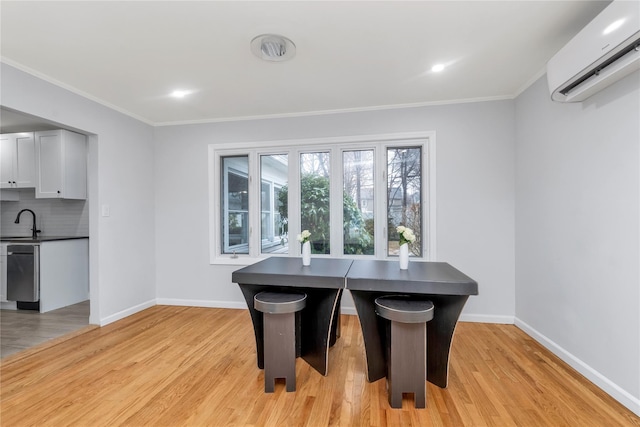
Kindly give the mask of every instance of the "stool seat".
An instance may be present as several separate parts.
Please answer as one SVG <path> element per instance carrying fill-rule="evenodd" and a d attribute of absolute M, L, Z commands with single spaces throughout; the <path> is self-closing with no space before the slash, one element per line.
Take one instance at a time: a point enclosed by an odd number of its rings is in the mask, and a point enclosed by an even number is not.
<path fill-rule="evenodd" d="M 302 310 L 306 304 L 306 294 L 302 293 L 288 293 L 278 292 L 264 291 L 254 295 L 254 307 L 255 309 L 264 313 L 277 314 L 293 313 Z"/>
<path fill-rule="evenodd" d="M 264 364 L 265 392 L 269 393 L 274 392 L 274 383 L 277 378 L 285 379 L 287 392 L 295 391 L 296 387 L 295 369 L 296 351 L 296 313 L 305 308 L 307 295 L 305 293 L 293 292 L 283 292 L 263 291 L 254 295 L 254 308 L 263 313 Z"/>
<path fill-rule="evenodd" d="M 434 311 L 434 306 L 432 302 L 427 300 L 416 300 L 409 296 L 401 295 L 379 297 L 375 299 L 375 309 L 377 314 L 382 317 L 389 320 L 404 323 L 422 323 L 427 322 L 433 319 Z"/>

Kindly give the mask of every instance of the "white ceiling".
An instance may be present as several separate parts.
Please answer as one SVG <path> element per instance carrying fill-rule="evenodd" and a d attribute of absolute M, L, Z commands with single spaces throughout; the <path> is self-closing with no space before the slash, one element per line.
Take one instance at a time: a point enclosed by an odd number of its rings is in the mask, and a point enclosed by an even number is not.
<path fill-rule="evenodd" d="M 256 117 L 267 117 L 465 101 L 513 98 L 540 76 L 552 55 L 610 2 L 609 1 L 289 1 L 171 1 L 92 1 L 58 2 L 4 1 L 0 2 L 1 36 L 1 60 L 152 124 L 185 123 Z M 297 54 L 291 61 L 276 63 L 262 61 L 251 54 L 250 40 L 262 33 L 279 33 L 296 43 Z M 192 94 L 180 100 L 167 96 L 175 89 L 192 90 Z M 429 70 L 436 62 L 449 64 L 444 72 L 434 73 Z"/>

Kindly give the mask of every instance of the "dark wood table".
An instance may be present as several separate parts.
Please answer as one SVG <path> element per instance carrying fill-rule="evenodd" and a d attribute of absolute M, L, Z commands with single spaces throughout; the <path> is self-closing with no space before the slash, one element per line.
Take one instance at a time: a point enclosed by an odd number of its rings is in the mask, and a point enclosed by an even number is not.
<path fill-rule="evenodd" d="M 469 296 L 478 294 L 478 283 L 447 263 L 433 262 L 410 262 L 407 270 L 400 270 L 398 261 L 362 260 L 355 260 L 347 275 L 347 288 L 351 292 L 361 324 L 366 352 L 368 381 L 373 382 L 386 376 L 386 351 L 388 344 L 386 321 L 375 314 L 375 299 L 381 295 L 403 294 L 431 300 L 434 305 L 434 318 L 427 323 L 427 380 L 445 389 L 448 379 L 449 353 L 455 329 L 459 316 Z"/>
<path fill-rule="evenodd" d="M 244 296 L 253 322 L 257 353 L 258 367 L 262 369 L 264 364 L 263 318 L 261 313 L 254 309 L 253 297 L 262 290 L 274 290 L 291 291 L 294 287 L 308 295 L 305 309 L 300 312 L 299 352 L 302 358 L 324 376 L 328 372 L 328 349 L 335 339 L 340 299 L 345 285 L 345 278 L 353 261 L 346 259 L 313 258 L 310 266 L 303 266 L 301 258 L 293 257 L 271 257 L 233 272 L 232 281 L 238 284 Z"/>

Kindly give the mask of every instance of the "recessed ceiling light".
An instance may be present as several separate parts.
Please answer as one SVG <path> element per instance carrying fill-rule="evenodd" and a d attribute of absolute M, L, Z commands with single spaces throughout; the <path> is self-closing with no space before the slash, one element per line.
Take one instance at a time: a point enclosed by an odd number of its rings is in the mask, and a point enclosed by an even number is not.
<path fill-rule="evenodd" d="M 431 69 L 432 72 L 440 72 L 444 70 L 445 69 L 445 65 L 443 64 L 435 64 Z"/>
<path fill-rule="evenodd" d="M 191 93 L 189 92 L 191 91 L 183 90 L 176 90 L 171 93 L 172 98 L 173 97 L 178 98 L 182 98 Z"/>
<path fill-rule="evenodd" d="M 289 39 L 280 35 L 270 34 L 265 34 L 255 37 L 250 44 L 251 50 L 257 57 L 266 61 L 275 62 L 285 61 L 292 58 L 295 56 L 296 48 L 294 43 Z"/>

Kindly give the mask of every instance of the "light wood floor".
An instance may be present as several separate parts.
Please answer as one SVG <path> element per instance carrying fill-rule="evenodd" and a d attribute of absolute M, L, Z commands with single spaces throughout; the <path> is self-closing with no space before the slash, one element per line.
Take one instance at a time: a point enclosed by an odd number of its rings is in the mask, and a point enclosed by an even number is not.
<path fill-rule="evenodd" d="M 427 409 L 415 410 L 410 399 L 405 399 L 402 409 L 390 409 L 386 398 L 384 379 L 371 384 L 366 381 L 364 351 L 358 318 L 354 316 L 342 316 L 342 335 L 330 352 L 329 376 L 323 377 L 301 359 L 296 362 L 297 392 L 287 393 L 279 382 L 273 395 L 263 393 L 263 372 L 256 367 L 254 336 L 248 312 L 244 310 L 156 306 L 104 327 L 94 329 L 55 345 L 47 345 L 10 356 L 1 361 L 0 419 L 3 426 L 120 426 L 436 426 L 640 426 L 640 419 L 582 377 L 513 325 L 459 323 L 453 344 L 449 388 L 443 390 L 429 383 Z"/>
<path fill-rule="evenodd" d="M 2 358 L 54 339 L 62 337 L 79 330 L 89 325 L 89 316 L 90 304 L 88 300 L 83 302 L 44 313 L 31 310 L 0 310 L 0 357 Z"/>

